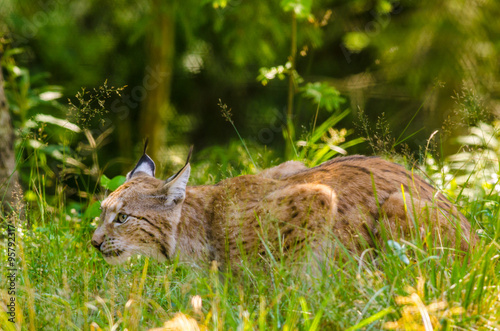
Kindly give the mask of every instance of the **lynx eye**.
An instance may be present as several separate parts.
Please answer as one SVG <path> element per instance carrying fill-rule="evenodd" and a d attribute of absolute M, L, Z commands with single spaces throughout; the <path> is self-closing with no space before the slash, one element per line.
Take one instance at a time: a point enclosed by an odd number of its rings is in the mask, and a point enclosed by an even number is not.
<path fill-rule="evenodd" d="M 119 213 L 116 218 L 115 221 L 117 223 L 122 224 L 126 222 L 128 220 L 129 216 L 129 215 Z"/>

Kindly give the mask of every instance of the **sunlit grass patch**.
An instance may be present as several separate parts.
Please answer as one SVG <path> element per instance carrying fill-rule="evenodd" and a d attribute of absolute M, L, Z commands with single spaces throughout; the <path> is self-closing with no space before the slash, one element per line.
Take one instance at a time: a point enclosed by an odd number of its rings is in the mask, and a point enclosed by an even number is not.
<path fill-rule="evenodd" d="M 121 266 L 108 266 L 89 243 L 92 227 L 88 225 L 76 227 L 76 216 L 55 218 L 44 226 L 37 227 L 20 237 L 18 244 L 23 246 L 26 265 L 18 280 L 19 288 L 19 308 L 16 325 L 24 329 L 86 329 L 103 330 L 164 328 L 173 325 L 191 325 L 202 330 L 230 329 L 239 330 L 266 329 L 295 330 L 348 329 L 379 329 L 384 328 L 403 329 L 409 325 L 425 327 L 421 309 L 425 309 L 435 330 L 452 325 L 463 328 L 498 326 L 500 315 L 498 246 L 494 243 L 477 247 L 468 259 L 409 253 L 412 260 L 408 266 L 393 252 L 381 252 L 375 257 L 368 253 L 361 257 L 328 261 L 326 272 L 313 274 L 307 270 L 300 272 L 275 257 L 277 263 L 269 263 L 271 259 L 243 261 L 238 271 L 225 271 L 213 266 L 194 266 L 177 261 L 161 264 L 136 256 Z M 34 320 L 30 320 L 30 290 L 33 294 Z"/>

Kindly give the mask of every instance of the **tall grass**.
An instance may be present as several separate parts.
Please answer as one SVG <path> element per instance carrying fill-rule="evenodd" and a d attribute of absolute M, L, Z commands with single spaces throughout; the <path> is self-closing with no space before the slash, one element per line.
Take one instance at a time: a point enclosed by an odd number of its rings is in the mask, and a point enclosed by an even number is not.
<path fill-rule="evenodd" d="M 142 257 L 133 257 L 128 263 L 118 266 L 109 266 L 89 243 L 96 223 L 76 210 L 69 209 L 62 191 L 53 206 L 46 205 L 43 183 L 34 177 L 32 182 L 36 187 L 38 206 L 27 210 L 26 218 L 30 221 L 31 229 L 19 219 L 14 220 L 17 225 L 16 251 L 18 260 L 17 297 L 18 308 L 15 324 L 8 322 L 4 309 L 0 310 L 1 328 L 5 330 L 143 330 L 165 326 L 181 329 L 240 330 L 381 330 L 494 329 L 500 327 L 500 281 L 498 212 L 481 213 L 481 223 L 496 225 L 483 229 L 484 240 L 467 255 L 455 256 L 446 250 L 442 252 L 424 247 L 418 240 L 399 243 L 405 246 L 405 256 L 409 257 L 409 265 L 390 249 L 376 252 L 369 250 L 360 256 L 345 255 L 340 258 L 329 260 L 320 273 L 307 267 L 308 263 L 294 263 L 277 253 L 270 253 L 255 260 L 243 260 L 237 270 L 220 270 L 215 266 L 197 266 L 177 261 L 161 264 Z M 7 250 L 0 250 L 1 288 L 2 305 L 7 304 Z M 494 191 L 480 200 L 467 202 L 475 210 L 486 201 L 500 201 L 498 194 Z M 202 183 L 210 178 L 197 178 Z M 470 220 L 478 227 L 474 219 L 477 213 Z"/>

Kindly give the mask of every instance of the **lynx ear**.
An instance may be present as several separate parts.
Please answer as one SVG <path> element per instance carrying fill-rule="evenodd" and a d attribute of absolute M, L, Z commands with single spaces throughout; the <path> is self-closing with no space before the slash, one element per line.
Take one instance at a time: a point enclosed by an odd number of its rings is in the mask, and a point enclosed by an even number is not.
<path fill-rule="evenodd" d="M 155 175 L 155 164 L 153 160 L 146 154 L 146 150 L 148 145 L 148 139 L 146 139 L 144 149 L 144 151 L 142 156 L 133 170 L 127 174 L 126 179 L 127 181 L 134 177 L 137 173 L 141 172 L 145 173 L 150 176 L 154 177 Z"/>
<path fill-rule="evenodd" d="M 162 193 L 166 196 L 167 201 L 166 202 L 167 205 L 172 204 L 177 204 L 183 201 L 185 197 L 187 183 L 189 179 L 190 175 L 190 166 L 189 162 L 192 152 L 193 147 L 191 147 L 188 155 L 186 163 L 181 170 L 174 175 L 167 179 L 165 183 L 161 189 Z"/>

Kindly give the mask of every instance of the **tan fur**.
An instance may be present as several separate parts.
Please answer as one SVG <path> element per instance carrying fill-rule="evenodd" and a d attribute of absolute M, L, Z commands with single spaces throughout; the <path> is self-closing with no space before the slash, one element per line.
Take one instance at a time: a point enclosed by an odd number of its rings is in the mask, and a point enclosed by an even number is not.
<path fill-rule="evenodd" d="M 434 241 L 435 246 L 444 245 L 466 250 L 478 240 L 468 221 L 444 196 L 427 183 L 398 165 L 375 157 L 356 156 L 333 159 L 309 170 L 300 162 L 287 162 L 256 175 L 246 175 L 228 179 L 212 186 L 186 187 L 184 200 L 170 203 L 165 181 L 140 172 L 111 194 L 102 204 L 101 224 L 93 235 L 92 244 L 100 249 L 108 263 L 120 263 L 133 254 L 144 254 L 162 261 L 179 254 L 183 259 L 238 263 L 244 254 L 265 254 L 264 242 L 272 249 L 284 251 L 300 249 L 306 242 L 319 250 L 333 237 L 350 251 L 359 252 L 367 247 L 382 246 L 390 238 L 410 240 L 416 236 Z M 131 215 L 127 223 L 118 225 L 113 220 L 118 213 Z"/>

